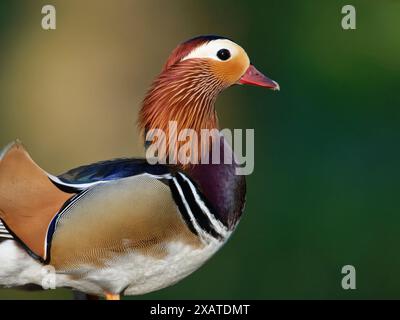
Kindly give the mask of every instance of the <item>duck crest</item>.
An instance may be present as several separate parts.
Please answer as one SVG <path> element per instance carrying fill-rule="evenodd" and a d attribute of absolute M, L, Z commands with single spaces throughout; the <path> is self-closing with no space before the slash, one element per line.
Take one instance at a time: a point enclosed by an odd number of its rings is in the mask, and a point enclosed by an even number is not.
<path fill-rule="evenodd" d="M 203 44 L 214 40 L 223 39 L 229 39 L 225 37 L 214 35 L 202 35 L 189 39 L 182 43 L 173 50 L 164 66 L 162 70 L 163 72 L 165 71 L 188 55 L 191 51 Z"/>

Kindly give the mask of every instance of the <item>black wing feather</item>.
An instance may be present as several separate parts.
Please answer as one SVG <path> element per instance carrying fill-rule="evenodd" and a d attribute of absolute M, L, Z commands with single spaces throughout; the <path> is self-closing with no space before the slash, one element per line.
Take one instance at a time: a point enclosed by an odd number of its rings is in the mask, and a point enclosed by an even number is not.
<path fill-rule="evenodd" d="M 146 173 L 157 175 L 162 175 L 170 173 L 170 168 L 166 165 L 158 164 L 152 165 L 147 162 L 146 159 L 117 159 L 104 161 L 88 165 L 78 167 L 58 176 L 58 177 L 62 182 L 72 184 L 83 184 L 101 181 L 107 181 L 120 179 Z"/>

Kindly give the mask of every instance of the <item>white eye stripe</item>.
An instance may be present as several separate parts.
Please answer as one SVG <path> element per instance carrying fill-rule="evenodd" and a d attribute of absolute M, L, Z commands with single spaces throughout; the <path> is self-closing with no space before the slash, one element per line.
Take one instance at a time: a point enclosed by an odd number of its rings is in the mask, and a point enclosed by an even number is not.
<path fill-rule="evenodd" d="M 229 61 L 233 57 L 239 53 L 239 46 L 233 42 L 227 39 L 217 39 L 219 40 L 214 40 L 206 43 L 198 47 L 191 51 L 188 55 L 184 57 L 181 61 L 197 58 L 208 58 L 216 60 L 221 61 L 217 56 L 217 52 L 222 49 L 226 49 L 230 51 L 231 57 L 225 61 Z"/>

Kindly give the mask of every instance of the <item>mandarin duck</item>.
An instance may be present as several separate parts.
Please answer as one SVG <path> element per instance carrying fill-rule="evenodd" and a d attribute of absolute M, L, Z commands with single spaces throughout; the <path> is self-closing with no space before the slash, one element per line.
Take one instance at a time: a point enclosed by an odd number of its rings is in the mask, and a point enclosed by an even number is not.
<path fill-rule="evenodd" d="M 34 162 L 18 140 L 4 148 L 0 155 L 0 287 L 19 287 L 31 284 L 43 286 L 43 267 L 50 266 L 55 272 L 55 287 L 65 287 L 109 299 L 118 299 L 120 295 L 139 295 L 169 286 L 188 276 L 206 262 L 227 240 L 241 218 L 245 201 L 245 177 L 236 173 L 237 163 L 204 163 L 192 164 L 150 163 L 145 159 L 130 158 L 105 161 L 79 167 L 58 176 L 47 173 Z M 143 101 L 138 120 L 139 127 L 145 132 L 155 128 L 168 131 L 168 121 L 176 121 L 178 131 L 188 128 L 198 132 L 203 129 L 219 129 L 214 103 L 219 93 L 234 84 L 250 84 L 277 90 L 279 85 L 265 76 L 252 65 L 244 49 L 229 39 L 218 36 L 200 36 L 184 42 L 174 49 Z M 232 152 L 224 138 L 220 137 L 225 152 Z"/>

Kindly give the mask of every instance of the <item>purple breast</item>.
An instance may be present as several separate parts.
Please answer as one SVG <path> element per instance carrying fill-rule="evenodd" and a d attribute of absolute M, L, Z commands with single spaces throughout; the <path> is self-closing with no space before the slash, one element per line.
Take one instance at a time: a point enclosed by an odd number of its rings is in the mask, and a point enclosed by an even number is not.
<path fill-rule="evenodd" d="M 224 157 L 224 152 L 232 152 L 229 146 L 224 146 L 223 138 L 221 138 L 220 155 L 221 164 L 200 164 L 191 166 L 186 172 L 197 184 L 208 201 L 208 205 L 213 209 L 215 215 L 230 229 L 234 228 L 240 218 L 244 207 L 246 191 L 246 184 L 244 175 L 236 175 L 236 169 L 238 165 L 232 156 L 233 163 L 223 163 Z"/>

